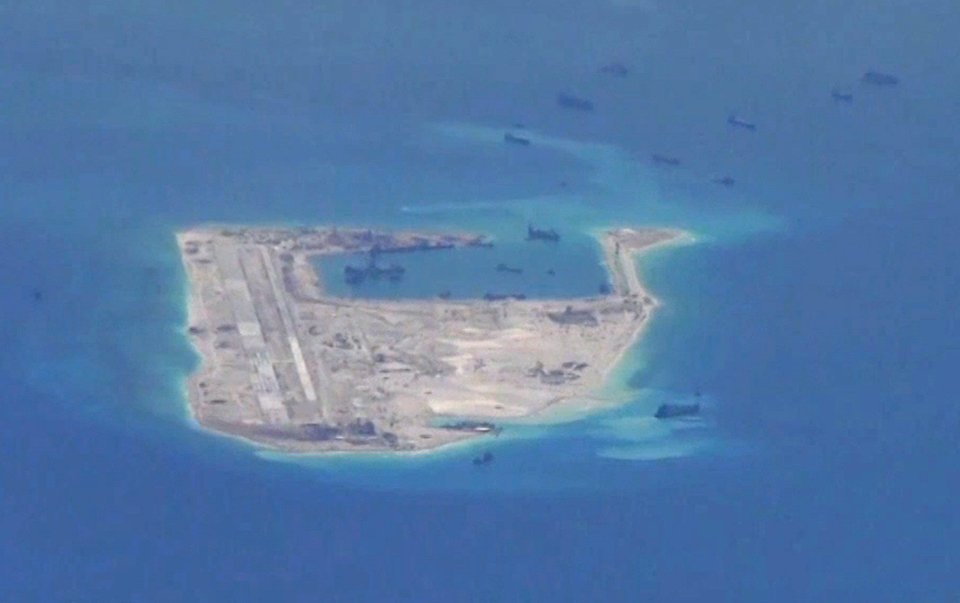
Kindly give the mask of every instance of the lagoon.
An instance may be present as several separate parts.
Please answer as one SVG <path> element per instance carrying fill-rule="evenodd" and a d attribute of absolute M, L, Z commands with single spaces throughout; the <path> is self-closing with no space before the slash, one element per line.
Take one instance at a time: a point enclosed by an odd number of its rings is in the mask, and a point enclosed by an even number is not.
<path fill-rule="evenodd" d="M 610 284 L 596 240 L 583 232 L 567 231 L 559 243 L 518 240 L 497 240 L 492 247 L 481 247 L 420 251 L 380 255 L 377 261 L 379 266 L 400 265 L 405 271 L 400 281 L 383 278 L 351 285 L 344 280 L 344 268 L 348 266 L 363 267 L 370 261 L 369 254 L 353 254 L 318 256 L 315 260 L 326 290 L 331 295 L 348 298 L 392 299 L 425 299 L 443 295 L 453 299 L 481 299 L 486 293 L 503 294 L 521 293 L 530 299 L 555 299 L 597 296 Z"/>

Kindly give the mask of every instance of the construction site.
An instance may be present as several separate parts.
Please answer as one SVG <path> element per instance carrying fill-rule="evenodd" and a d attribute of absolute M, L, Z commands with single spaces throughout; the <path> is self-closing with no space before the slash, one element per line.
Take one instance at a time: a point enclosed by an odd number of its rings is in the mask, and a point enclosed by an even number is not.
<path fill-rule="evenodd" d="M 502 423 L 563 407 L 589 408 L 604 403 L 600 390 L 610 371 L 636 339 L 657 303 L 643 288 L 633 262 L 636 254 L 682 235 L 676 231 L 657 229 L 615 229 L 598 234 L 610 282 L 609 291 L 593 297 L 570 299 L 526 299 L 520 294 L 473 300 L 426 299 L 408 300 L 345 299 L 327 295 L 314 261 L 317 255 L 367 252 L 373 257 L 399 257 L 408 250 L 440 253 L 453 248 L 493 244 L 479 235 L 327 228 L 250 228 L 209 226 L 180 231 L 176 237 L 188 279 L 188 334 L 202 361 L 187 383 L 190 410 L 201 426 L 279 450 L 297 452 L 426 450 L 469 438 L 495 436 Z M 398 278 L 399 265 L 382 268 L 371 261 L 364 277 Z"/>

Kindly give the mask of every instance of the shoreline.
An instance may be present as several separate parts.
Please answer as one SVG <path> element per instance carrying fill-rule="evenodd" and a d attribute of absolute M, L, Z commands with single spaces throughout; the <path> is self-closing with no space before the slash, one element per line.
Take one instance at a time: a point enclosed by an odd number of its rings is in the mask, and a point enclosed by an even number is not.
<path fill-rule="evenodd" d="M 661 305 L 659 299 L 652 295 L 644 285 L 635 262 L 641 257 L 662 248 L 694 243 L 697 239 L 687 231 L 675 229 L 657 229 L 670 235 L 641 248 L 628 250 L 624 259 L 629 260 L 629 266 L 623 266 L 622 269 L 630 274 L 639 295 L 651 301 L 650 314 L 649 318 L 643 322 L 628 345 L 623 349 L 614 362 L 608 368 L 603 377 L 604 382 L 608 381 L 609 376 L 618 366 L 624 357 L 640 338 L 652 319 L 654 311 Z M 611 266 L 616 264 L 615 258 L 616 252 L 611 246 L 612 240 L 598 235 L 597 231 L 590 234 L 598 239 L 601 245 L 608 270 L 612 270 Z"/>
<path fill-rule="evenodd" d="M 644 320 L 627 346 L 623 348 L 620 353 L 603 374 L 602 382 L 595 395 L 588 398 L 592 403 L 579 408 L 571 408 L 572 404 L 558 404 L 539 413 L 513 421 L 525 425 L 545 425 L 556 424 L 578 420 L 593 413 L 600 412 L 627 403 L 629 394 L 621 384 L 612 382 L 615 373 L 622 369 L 624 360 L 634 350 L 653 320 L 657 308 L 661 307 L 661 301 L 652 295 L 644 285 L 642 278 L 637 273 L 637 279 L 644 296 L 653 302 L 647 320 Z M 692 232 L 680 229 L 668 228 L 656 228 L 656 230 L 672 233 L 673 235 L 643 248 L 630 251 L 631 269 L 636 270 L 635 262 L 648 254 L 663 249 L 678 246 L 695 244 L 698 239 Z M 602 253 L 606 255 L 609 241 L 604 239 L 604 233 L 614 229 L 613 227 L 591 229 L 587 232 L 600 244 Z M 617 390 L 610 391 L 611 386 Z"/>
<path fill-rule="evenodd" d="M 439 304 L 432 300 L 373 302 L 324 297 L 316 301 L 342 308 L 346 306 L 404 313 L 426 306 L 471 309 L 495 307 L 500 309 L 556 305 L 564 303 L 595 303 L 613 298 L 632 299 L 643 309 L 636 325 L 625 340 L 618 336 L 615 354 L 605 362 L 599 376 L 590 378 L 589 394 L 579 393 L 552 398 L 545 404 L 508 413 L 496 412 L 490 417 L 499 423 L 510 424 L 544 425 L 554 422 L 549 417 L 568 412 L 575 404 L 577 414 L 584 415 L 619 402 L 605 392 L 611 373 L 618 368 L 626 354 L 641 337 L 658 303 L 643 286 L 635 266 L 636 258 L 662 246 L 693 240 L 688 232 L 672 229 L 613 229 L 600 234 L 595 231 L 589 232 L 601 245 L 603 259 L 616 291 L 601 298 L 495 302 L 459 300 Z M 197 286 L 197 275 L 187 256 L 191 244 L 190 233 L 209 233 L 210 225 L 201 229 L 183 229 L 176 234 L 187 278 L 186 282 L 188 334 L 194 351 L 200 359 L 199 367 L 185 380 L 184 392 L 192 426 L 204 432 L 210 432 L 253 447 L 259 452 L 300 457 L 359 455 L 417 456 L 449 449 L 455 445 L 479 443 L 489 438 L 489 433 L 448 429 L 433 440 L 405 448 L 350 444 L 321 448 L 305 445 L 303 440 L 275 440 L 279 435 L 265 437 L 263 433 L 282 433 L 278 431 L 257 432 L 249 421 L 232 426 L 202 415 L 197 400 L 202 399 L 204 382 L 197 378 L 211 370 L 211 347 L 198 341 L 195 324 L 212 324 L 207 307 Z M 434 412 L 436 418 L 488 417 L 489 408 L 481 412 Z M 319 254 L 312 250 L 301 258 L 347 252 L 340 249 Z M 245 233 L 265 232 L 260 227 L 240 230 Z M 458 233 L 457 237 L 472 237 L 470 241 L 481 241 L 480 237 Z M 427 236 L 425 232 L 406 233 L 406 236 L 420 237 Z M 319 273 L 313 271 L 314 283 L 322 283 Z M 305 367 L 300 365 L 302 377 L 310 378 Z M 475 411 L 482 407 L 466 406 Z M 447 233 L 432 236 L 455 236 Z M 324 291 L 317 289 L 316 293 L 322 296 Z M 508 408 L 498 403 L 497 408 Z"/>

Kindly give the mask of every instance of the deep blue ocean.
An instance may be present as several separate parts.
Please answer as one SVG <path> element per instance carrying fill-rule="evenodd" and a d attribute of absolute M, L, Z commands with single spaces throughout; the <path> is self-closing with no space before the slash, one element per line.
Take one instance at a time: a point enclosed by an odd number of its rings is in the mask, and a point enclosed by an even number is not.
<path fill-rule="evenodd" d="M 0 234 L 0 601 L 655 602 L 957 601 L 960 596 L 960 406 L 960 318 L 960 6 L 949 0 L 812 0 L 498 0 L 66 1 L 0 2 Z M 688 230 L 696 242 L 659 250 L 638 262 L 643 278 L 663 305 L 613 380 L 625 403 L 595 414 L 508 427 L 500 439 L 479 445 L 495 452 L 495 463 L 478 469 L 470 461 L 476 446 L 410 458 L 285 458 L 196 430 L 186 413 L 183 383 L 198 361 L 185 336 L 185 280 L 172 234 L 179 228 L 205 222 L 359 225 L 474 230 L 520 248 L 528 222 L 564 232 L 555 255 L 517 258 L 541 280 L 524 284 L 543 295 L 592 294 L 603 274 L 589 231 L 612 225 L 656 224 Z M 687 399 L 696 389 L 704 393 L 701 419 L 667 424 L 649 418 L 659 402 Z M 469 297 L 477 278 L 493 278 L 495 261 L 465 258 L 444 288 Z M 897 74 L 900 86 L 881 89 L 858 81 L 868 68 Z M 560 91 L 592 99 L 593 113 L 558 108 Z M 503 145 L 502 133 L 521 122 L 532 146 Z M 727 126 L 731 112 L 757 123 L 756 132 Z M 616 60 L 630 69 L 623 79 L 599 70 Z M 654 165 L 653 153 L 678 157 L 680 166 Z M 414 289 L 427 296 L 442 285 L 419 279 Z M 851 103 L 833 101 L 833 88 L 853 93 Z M 728 189 L 710 181 L 727 174 L 737 179 Z M 556 281 L 541 277 L 556 262 Z"/>

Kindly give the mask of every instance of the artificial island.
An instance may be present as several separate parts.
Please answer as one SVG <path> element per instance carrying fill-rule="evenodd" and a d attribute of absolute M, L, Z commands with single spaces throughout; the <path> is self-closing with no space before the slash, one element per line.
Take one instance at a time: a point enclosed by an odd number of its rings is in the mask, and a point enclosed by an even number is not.
<path fill-rule="evenodd" d="M 433 299 L 391 300 L 351 299 L 329 295 L 316 265 L 315 256 L 364 252 L 373 258 L 413 251 L 440 253 L 451 248 L 493 245 L 482 236 L 456 233 L 392 232 L 337 228 L 255 228 L 208 226 L 180 231 L 176 237 L 188 279 L 188 333 L 202 360 L 187 382 L 190 413 L 202 427 L 287 452 L 418 451 L 497 432 L 499 422 L 529 416 L 562 406 L 584 408 L 604 403 L 600 390 L 608 374 L 639 334 L 656 303 L 643 288 L 634 266 L 633 255 L 679 237 L 682 232 L 662 229 L 614 229 L 598 234 L 610 282 L 594 297 L 556 300 L 528 299 L 524 295 L 493 292 L 481 299 L 453 300 L 442 294 Z M 345 279 L 399 277 L 396 263 L 382 269 L 372 261 L 368 267 L 346 269 Z M 530 229 L 528 236 L 556 244 L 556 232 Z"/>

